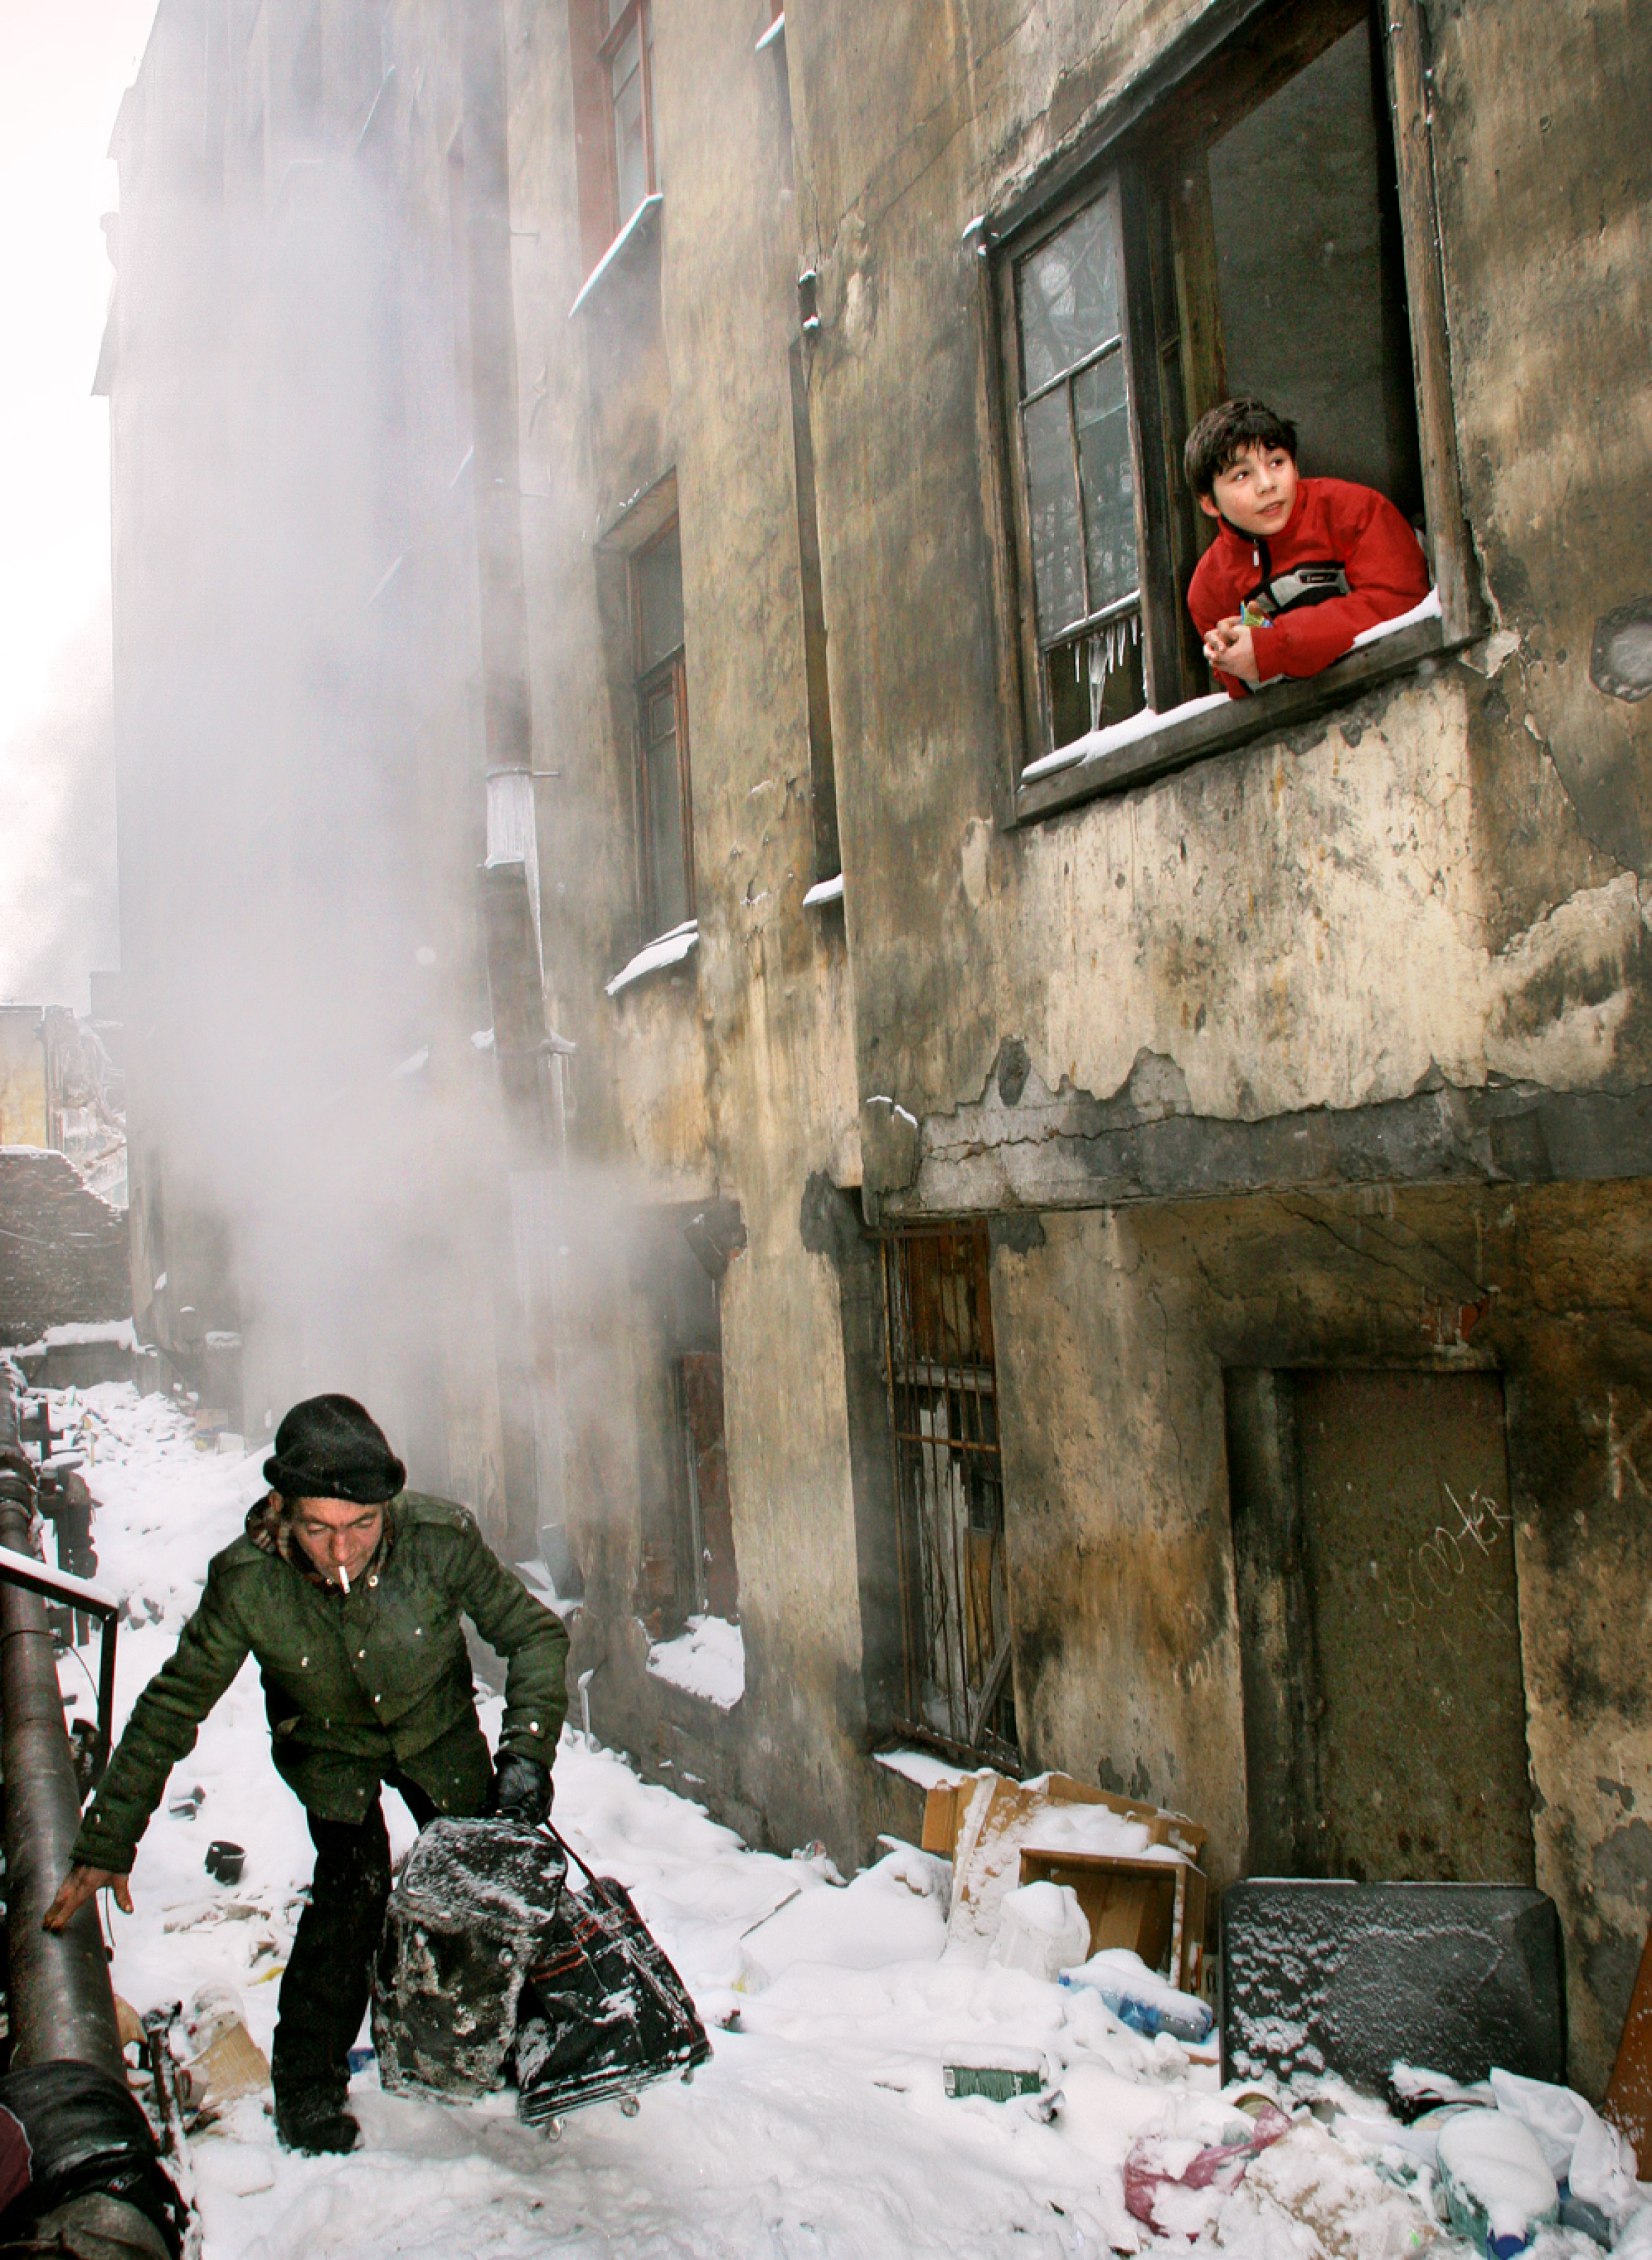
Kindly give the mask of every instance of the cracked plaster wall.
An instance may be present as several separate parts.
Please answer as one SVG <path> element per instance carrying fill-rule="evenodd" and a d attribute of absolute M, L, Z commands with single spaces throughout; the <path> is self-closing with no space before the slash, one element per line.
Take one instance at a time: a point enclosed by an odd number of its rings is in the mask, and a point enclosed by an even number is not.
<path fill-rule="evenodd" d="M 1247 1822 L 1243 1735 L 1224 1430 L 1223 1368 L 1292 1365 L 1491 1366 L 1504 1374 L 1539 1883 L 1559 1904 L 1568 1959 L 1570 2078 L 1597 2096 L 1605 2086 L 1652 1907 L 1652 1716 L 1644 1665 L 1652 1607 L 1652 1227 L 1636 1186 L 1555 1186 L 1515 1191 L 1483 1187 L 1354 1191 L 1046 1216 L 1041 1233 L 996 1246 L 992 1268 L 1019 1717 L 1030 1758 L 1177 1802 L 1212 1828 L 1209 1863 L 1219 1881 L 1243 1871 Z"/>
<path fill-rule="evenodd" d="M 1641 0 L 1584 8 L 1552 42 L 1548 11 L 1424 6 L 1437 53 L 1435 128 L 1455 393 L 1471 539 L 1491 601 L 1491 642 L 1352 706 L 1343 718 L 1015 832 L 1008 789 L 1020 737 L 994 461 L 998 445 L 983 275 L 968 224 L 1026 186 L 1205 11 L 1187 0 L 1141 0 L 1105 13 L 1016 0 L 963 0 L 842 31 L 842 0 L 825 0 L 789 26 L 805 235 L 820 270 L 816 377 L 827 615 L 848 662 L 833 685 L 862 1098 L 884 1093 L 927 1124 L 978 1099 L 1004 1040 L 1024 1041 L 1045 1084 L 1112 1094 L 1144 1048 L 1176 1061 L 1195 1114 L 1219 1120 L 1383 1103 L 1437 1069 L 1469 1087 L 1505 1075 L 1561 1089 L 1649 1084 L 1636 884 L 1652 708 L 1606 697 L 1587 680 L 1591 622 L 1652 583 L 1640 506 L 1652 452 L 1652 387 L 1644 357 L 1652 47 Z M 887 1125 L 863 1119 L 873 1193 L 900 1191 L 917 1155 Z"/>

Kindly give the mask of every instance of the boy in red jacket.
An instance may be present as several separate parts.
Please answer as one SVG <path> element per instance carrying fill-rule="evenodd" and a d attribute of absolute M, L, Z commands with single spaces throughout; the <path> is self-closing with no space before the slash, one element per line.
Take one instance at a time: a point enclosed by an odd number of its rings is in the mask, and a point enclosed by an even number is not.
<path fill-rule="evenodd" d="M 1336 479 L 1298 476 L 1295 426 L 1255 399 L 1235 399 L 1211 410 L 1195 426 L 1184 447 L 1184 470 L 1204 511 L 1220 528 L 1193 574 L 1187 601 L 1213 670 L 1231 697 L 1241 697 L 1277 677 L 1313 676 L 1348 651 L 1359 632 L 1412 610 L 1429 591 L 1428 569 L 1416 533 L 1394 504 L 1373 489 Z"/>

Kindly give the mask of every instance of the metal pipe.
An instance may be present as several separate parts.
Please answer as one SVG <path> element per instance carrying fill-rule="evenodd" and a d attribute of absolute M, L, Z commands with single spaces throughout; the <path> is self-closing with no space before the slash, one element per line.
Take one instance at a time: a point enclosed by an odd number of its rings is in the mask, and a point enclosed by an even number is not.
<path fill-rule="evenodd" d="M 40 1597 L 9 1582 L 0 1582 L 0 1709 L 4 1715 L 0 1761 L 4 1764 L 9 2015 L 14 2067 L 68 2060 L 90 2064 L 125 2084 L 125 2073 L 104 1946 L 95 1902 L 83 1906 L 61 1935 L 45 1932 L 41 1920 L 66 1873 L 81 1817 L 80 1799 L 64 1719 L 54 1645 Z M 0 1547 L 28 1556 L 33 1502 L 32 1473 L 19 1447 L 11 1381 L 0 1367 Z"/>

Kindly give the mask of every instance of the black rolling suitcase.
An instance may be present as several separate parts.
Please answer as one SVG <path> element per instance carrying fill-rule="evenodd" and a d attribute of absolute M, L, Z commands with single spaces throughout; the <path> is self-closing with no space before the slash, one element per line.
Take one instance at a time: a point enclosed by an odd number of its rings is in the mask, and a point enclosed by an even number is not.
<path fill-rule="evenodd" d="M 632 2099 L 640 2086 L 677 2073 L 686 2078 L 711 2056 L 711 2045 L 681 1979 L 643 1923 L 623 1886 L 587 1869 L 553 1830 L 547 1833 L 587 1877 L 584 1892 L 562 1892 L 549 1949 L 529 1970 L 518 2006 L 516 2047 L 518 2116 L 528 2124 L 547 2126 L 576 2109 L 610 2098 Z"/>
<path fill-rule="evenodd" d="M 618 1882 L 594 1875 L 549 1826 L 535 1831 L 499 1820 L 435 1820 L 422 1833 L 397 1877 L 376 1963 L 372 2028 L 383 2088 L 464 2099 L 515 2083 L 519 2118 L 548 2128 L 576 2109 L 611 2098 L 631 2100 L 644 2085 L 692 2070 L 710 2056 L 710 2044 L 682 1983 Z M 587 1877 L 583 1892 L 565 1887 L 569 1861 Z"/>

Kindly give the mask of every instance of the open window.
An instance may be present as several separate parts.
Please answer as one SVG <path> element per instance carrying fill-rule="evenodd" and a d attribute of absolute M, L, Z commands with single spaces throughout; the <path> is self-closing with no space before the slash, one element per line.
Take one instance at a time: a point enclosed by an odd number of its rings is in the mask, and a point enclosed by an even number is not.
<path fill-rule="evenodd" d="M 1182 712 L 1217 690 L 1186 611 L 1186 588 L 1212 528 L 1186 487 L 1180 458 L 1191 425 L 1224 397 L 1255 394 L 1296 421 L 1302 471 L 1376 486 L 1411 519 L 1430 549 L 1448 632 L 1469 632 L 1466 547 L 1455 465 L 1426 154 L 1394 130 L 1389 68 L 1402 103 L 1421 84 L 1420 35 L 1409 0 L 1377 11 L 1365 0 L 1283 0 L 1254 12 L 1237 36 L 1185 66 L 1156 102 L 1115 127 L 1056 203 L 1005 216 L 993 232 L 1000 349 L 1005 377 L 1011 511 L 1019 554 L 1026 738 L 1021 813 L 1072 797 L 1058 780 L 1082 761 L 1086 788 L 1134 779 L 1234 738 L 1278 726 L 1442 643 L 1438 619 L 1358 647 L 1322 676 L 1277 686 L 1231 711 Z"/>

